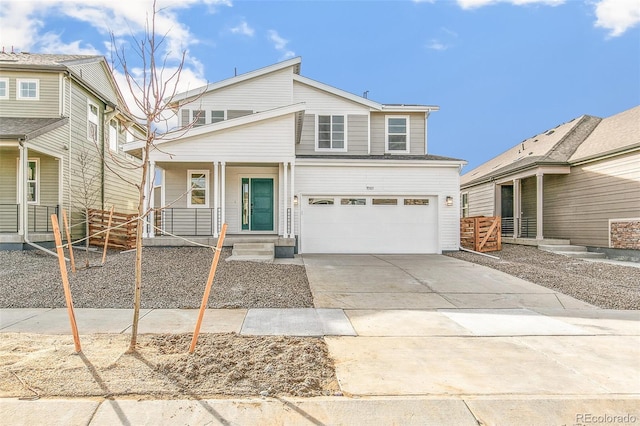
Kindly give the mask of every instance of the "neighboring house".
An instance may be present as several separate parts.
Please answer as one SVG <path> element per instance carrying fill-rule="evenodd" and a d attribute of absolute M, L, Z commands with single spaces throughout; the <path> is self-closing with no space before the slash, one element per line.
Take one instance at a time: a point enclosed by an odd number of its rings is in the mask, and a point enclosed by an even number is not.
<path fill-rule="evenodd" d="M 167 207 L 154 216 L 159 232 L 149 228 L 145 245 L 174 244 L 168 234 L 214 241 L 224 223 L 228 224 L 227 235 L 233 240 L 272 239 L 276 245 L 276 256 L 293 256 L 294 246 L 303 253 L 438 253 L 459 248 L 459 172 L 465 161 L 427 154 L 427 118 L 438 107 L 419 105 L 384 105 L 299 75 L 301 58 L 295 58 L 178 95 L 173 105 L 184 125 L 195 124 L 181 138 L 166 142 L 151 152 L 151 176 L 162 170 L 161 183 L 149 199 Z M 133 143 L 124 149 L 139 155 L 141 145 Z"/>
<path fill-rule="evenodd" d="M 69 212 L 75 237 L 83 235 L 86 228 L 82 225 L 84 208 L 109 208 L 113 205 L 117 211 L 130 212 L 135 210 L 137 203 L 137 192 L 134 186 L 125 183 L 121 178 L 139 182 L 141 173 L 123 165 L 141 162 L 122 151 L 121 147 L 126 141 L 144 134 L 143 129 L 132 121 L 104 58 L 100 56 L 12 53 L 2 52 L 0 56 L 0 249 L 22 248 L 29 243 L 43 243 L 53 241 L 50 215 L 64 209 Z"/>
<path fill-rule="evenodd" d="M 463 175 L 461 179 L 461 207 L 463 216 L 501 216 L 503 233 L 513 237 L 536 240 L 553 239 L 569 239 L 572 244 L 601 248 L 640 249 L 640 105 L 605 119 L 584 115 L 526 140 L 498 156 Z"/>

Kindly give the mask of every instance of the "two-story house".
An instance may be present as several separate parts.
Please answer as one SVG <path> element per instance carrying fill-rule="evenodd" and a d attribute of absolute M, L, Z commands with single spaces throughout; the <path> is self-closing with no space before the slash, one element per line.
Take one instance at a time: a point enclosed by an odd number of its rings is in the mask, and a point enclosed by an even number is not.
<path fill-rule="evenodd" d="M 86 226 L 82 226 L 85 208 L 109 208 L 113 205 L 117 211 L 130 212 L 136 210 L 137 192 L 134 186 L 126 183 L 123 179 L 135 182 L 140 180 L 140 172 L 131 167 L 140 161 L 123 152 L 122 144 L 144 136 L 144 131 L 130 116 L 104 57 L 99 56 L 11 53 L 2 52 L 0 56 L 0 249 L 22 248 L 31 244 L 46 244 L 53 241 L 50 215 L 64 208 L 69 214 L 74 237 L 84 235 Z"/>
<path fill-rule="evenodd" d="M 162 177 L 151 202 L 165 207 L 155 218 L 155 228 L 149 228 L 145 244 L 170 244 L 163 241 L 169 234 L 216 239 L 223 222 L 228 224 L 227 234 L 233 238 L 272 237 L 276 244 L 276 256 L 292 256 L 295 246 L 300 253 L 438 253 L 459 248 L 459 172 L 465 161 L 427 154 L 427 119 L 438 107 L 425 105 L 381 104 L 313 80 L 300 75 L 301 58 L 295 58 L 181 94 L 171 101 L 183 123 L 195 125 L 177 140 L 163 142 L 151 152 L 150 178 L 161 169 Z M 134 143 L 124 148 L 132 153 L 139 153 L 141 145 Z"/>

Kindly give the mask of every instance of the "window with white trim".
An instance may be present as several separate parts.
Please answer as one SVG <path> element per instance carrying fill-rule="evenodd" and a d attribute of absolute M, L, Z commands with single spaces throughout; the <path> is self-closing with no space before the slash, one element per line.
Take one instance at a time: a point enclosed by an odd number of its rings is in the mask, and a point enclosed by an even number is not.
<path fill-rule="evenodd" d="M 193 126 L 196 127 L 201 126 L 206 124 L 206 111 L 204 110 L 193 110 Z"/>
<path fill-rule="evenodd" d="M 385 128 L 386 136 L 385 140 L 386 142 L 385 148 L 387 153 L 409 153 L 409 145 L 410 135 L 409 131 L 410 125 L 410 120 L 409 116 L 386 116 L 386 124 Z"/>
<path fill-rule="evenodd" d="M 17 79 L 16 81 L 17 89 L 16 98 L 23 100 L 39 100 L 39 79 Z"/>
<path fill-rule="evenodd" d="M 317 137 L 316 150 L 337 150 L 344 151 L 346 147 L 345 115 L 318 115 L 317 124 Z"/>
<path fill-rule="evenodd" d="M 36 158 L 30 158 L 27 162 L 27 177 L 25 189 L 27 193 L 27 204 L 38 204 L 40 201 L 40 161 Z M 18 181 L 23 178 L 20 175 L 20 159 L 17 159 L 18 163 Z M 18 197 L 20 197 L 20 193 L 17 193 Z"/>
<path fill-rule="evenodd" d="M 209 189 L 209 170 L 188 170 L 188 174 L 187 178 L 188 182 L 188 192 L 187 203 L 188 207 L 193 208 L 202 207 L 207 208 L 209 205 L 208 199 Z"/>
<path fill-rule="evenodd" d="M 461 217 L 469 217 L 469 210 L 468 193 L 462 193 L 461 196 Z"/>
<path fill-rule="evenodd" d="M 112 119 L 109 123 L 109 147 L 111 151 L 113 151 L 117 152 L 118 150 L 118 134 L 117 121 Z"/>
<path fill-rule="evenodd" d="M 9 79 L 7 78 L 0 78 L 0 99 L 8 99 L 9 97 Z"/>
<path fill-rule="evenodd" d="M 99 125 L 98 110 L 98 106 L 88 101 L 87 112 L 87 139 L 95 143 L 98 141 Z"/>
<path fill-rule="evenodd" d="M 211 111 L 211 123 L 215 123 L 220 122 L 225 120 L 225 111 L 223 110 L 213 110 L 215 111 Z"/>

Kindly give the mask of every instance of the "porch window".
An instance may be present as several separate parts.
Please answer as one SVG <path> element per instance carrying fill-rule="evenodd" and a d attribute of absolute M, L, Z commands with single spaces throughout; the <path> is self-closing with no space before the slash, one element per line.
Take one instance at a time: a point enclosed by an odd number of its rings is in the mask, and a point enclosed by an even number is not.
<path fill-rule="evenodd" d="M 97 144 L 98 138 L 99 129 L 98 111 L 98 106 L 94 104 L 89 102 L 87 110 L 87 139 Z"/>
<path fill-rule="evenodd" d="M 26 181 L 27 201 L 30 204 L 37 204 L 39 201 L 39 161 L 36 159 L 29 159 L 27 165 L 27 177 Z"/>
<path fill-rule="evenodd" d="M 462 193 L 461 196 L 461 217 L 469 217 L 469 210 L 468 193 Z"/>
<path fill-rule="evenodd" d="M 6 78 L 0 78 L 0 99 L 8 99 L 9 97 L 9 80 Z"/>
<path fill-rule="evenodd" d="M 16 98 L 24 100 L 39 100 L 39 80 L 35 79 L 17 79 L 17 94 Z"/>
<path fill-rule="evenodd" d="M 188 170 L 188 192 L 187 203 L 188 207 L 196 208 L 199 207 L 208 208 L 209 204 L 208 200 L 209 188 L 209 170 Z"/>
<path fill-rule="evenodd" d="M 317 132 L 317 150 L 345 150 L 345 117 L 342 115 L 318 115 Z"/>
<path fill-rule="evenodd" d="M 395 153 L 409 153 L 409 130 L 410 120 L 408 116 L 386 116 L 386 152 Z"/>

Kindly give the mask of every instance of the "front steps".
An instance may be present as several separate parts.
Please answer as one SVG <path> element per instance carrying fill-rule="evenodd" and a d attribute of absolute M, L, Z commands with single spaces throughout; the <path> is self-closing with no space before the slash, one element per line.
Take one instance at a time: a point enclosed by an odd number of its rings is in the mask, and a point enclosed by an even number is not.
<path fill-rule="evenodd" d="M 275 253 L 275 244 L 267 242 L 262 243 L 258 242 L 245 242 L 241 243 L 233 243 L 232 255 L 225 260 L 230 261 L 249 261 L 271 263 L 274 261 Z"/>
<path fill-rule="evenodd" d="M 574 258 L 583 259 L 602 259 L 607 257 L 604 253 L 591 252 L 587 251 L 587 248 L 583 246 L 569 245 L 549 245 L 541 244 L 537 246 L 541 250 L 563 255 Z"/>

